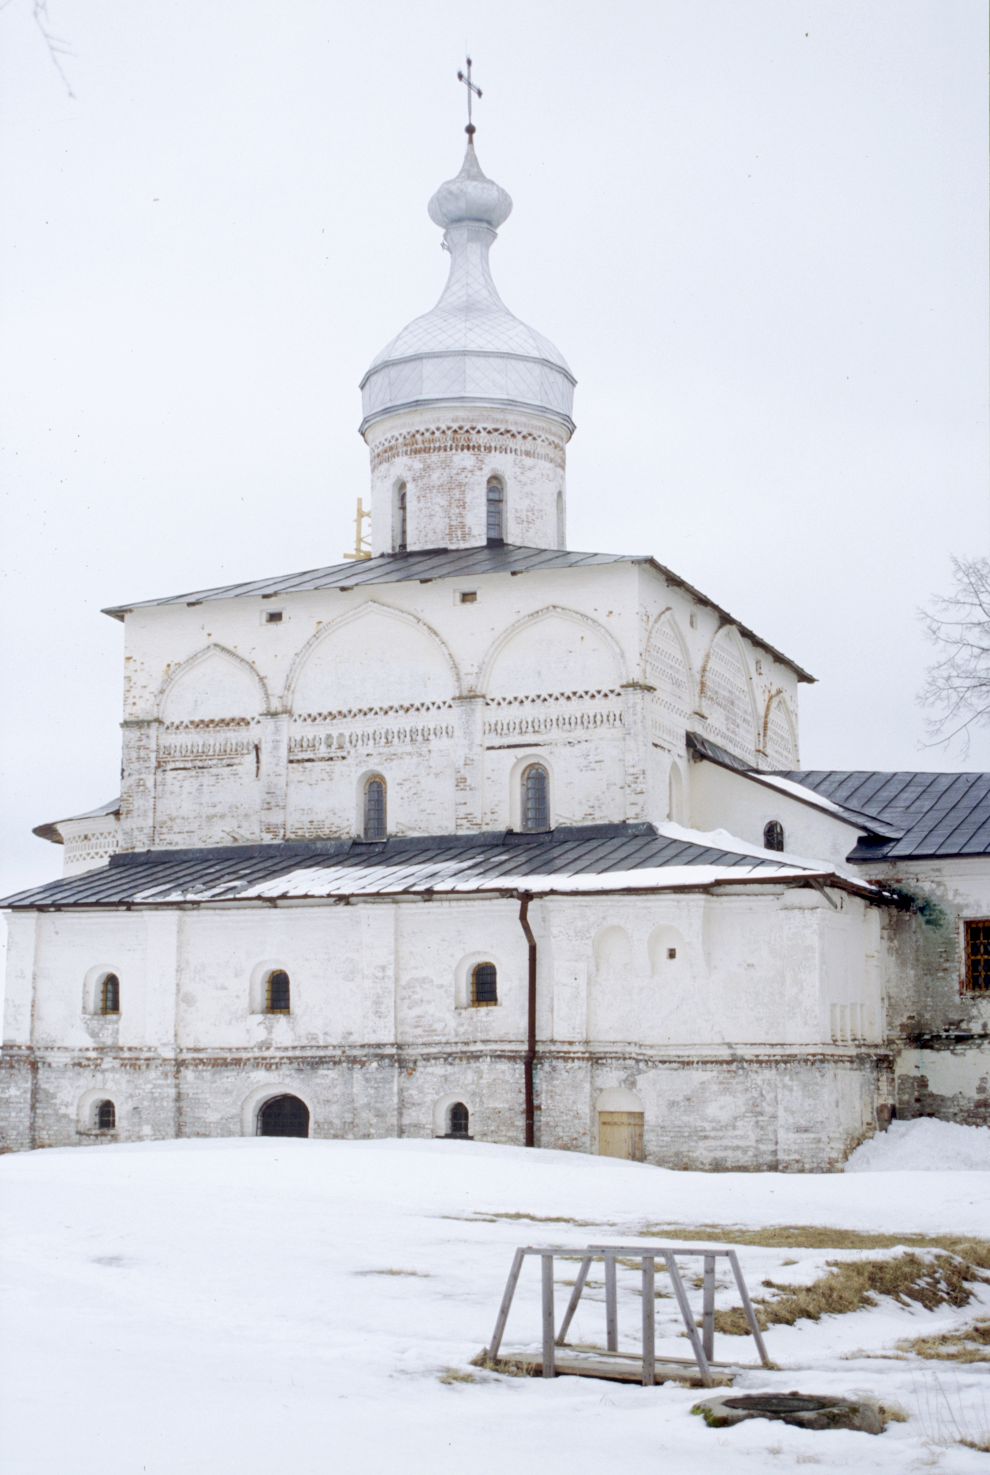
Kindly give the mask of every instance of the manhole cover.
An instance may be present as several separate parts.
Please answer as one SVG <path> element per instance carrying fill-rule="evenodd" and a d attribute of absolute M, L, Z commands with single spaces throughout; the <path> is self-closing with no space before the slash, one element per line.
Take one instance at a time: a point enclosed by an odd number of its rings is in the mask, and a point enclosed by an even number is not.
<path fill-rule="evenodd" d="M 785 1393 L 768 1391 L 764 1393 L 714 1396 L 697 1403 L 691 1411 L 703 1417 L 709 1427 L 724 1428 L 752 1419 L 768 1419 L 811 1430 L 852 1429 L 875 1434 L 881 1433 L 887 1421 L 887 1413 L 875 1400 L 806 1395 L 795 1391 Z"/>
<path fill-rule="evenodd" d="M 796 1413 L 810 1413 L 834 1406 L 838 1400 L 827 1398 L 817 1398 L 795 1394 L 782 1394 L 780 1395 L 744 1395 L 724 1399 L 724 1406 L 728 1408 L 773 1414 Z"/>

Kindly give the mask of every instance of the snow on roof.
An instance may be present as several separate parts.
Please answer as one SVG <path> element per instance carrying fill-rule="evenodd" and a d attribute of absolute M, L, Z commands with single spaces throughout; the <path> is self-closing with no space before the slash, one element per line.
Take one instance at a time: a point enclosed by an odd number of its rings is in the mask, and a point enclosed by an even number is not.
<path fill-rule="evenodd" d="M 826 864 L 759 849 L 722 832 L 709 836 L 674 825 L 657 826 L 642 823 L 565 827 L 543 834 L 494 833 L 468 836 L 397 837 L 379 844 L 344 840 L 201 848 L 193 850 L 117 854 L 107 867 L 58 880 L 7 899 L 3 904 L 16 908 L 145 905 L 336 896 L 513 892 L 658 890 L 731 884 L 818 882 L 826 880 L 866 895 L 877 894 L 851 873 L 842 874 Z"/>
<path fill-rule="evenodd" d="M 61 825 L 84 820 L 108 817 L 119 813 L 121 800 L 118 796 L 93 810 L 43 823 L 33 828 L 31 832 L 40 838 L 62 845 L 64 841 L 59 829 Z"/>

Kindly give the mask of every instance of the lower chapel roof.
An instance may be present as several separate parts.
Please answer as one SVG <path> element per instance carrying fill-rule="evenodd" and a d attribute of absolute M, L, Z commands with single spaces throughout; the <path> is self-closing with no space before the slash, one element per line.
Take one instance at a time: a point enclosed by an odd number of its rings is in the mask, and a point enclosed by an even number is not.
<path fill-rule="evenodd" d="M 710 761 L 763 785 L 780 788 L 787 796 L 828 809 L 862 833 L 847 860 L 865 865 L 875 861 L 984 856 L 990 854 L 990 772 L 955 773 L 811 770 L 798 770 L 776 773 L 753 769 L 749 763 L 695 732 L 687 733 L 688 749 L 698 758 Z"/>
<path fill-rule="evenodd" d="M 844 771 L 797 771 L 782 775 L 851 812 L 872 816 L 883 834 L 861 839 L 848 858 L 853 861 L 979 856 L 990 853 L 990 773 L 951 773 Z"/>
<path fill-rule="evenodd" d="M 795 884 L 824 882 L 866 895 L 877 894 L 855 880 L 753 848 L 723 849 L 687 838 L 681 827 L 635 823 L 560 828 L 545 834 L 492 833 L 469 836 L 405 837 L 374 843 L 344 840 L 118 854 L 107 866 L 22 892 L 0 903 L 13 909 L 147 905 L 392 895 L 451 895 L 476 893 L 691 890 L 753 882 Z"/>
<path fill-rule="evenodd" d="M 626 555 L 539 548 L 508 544 L 488 544 L 464 549 L 439 549 L 385 554 L 301 572 L 107 607 L 103 612 L 121 621 L 135 609 L 172 605 L 195 605 L 211 601 L 250 597 L 270 598 L 288 594 L 333 589 L 346 592 L 356 588 L 405 582 L 427 582 L 447 578 L 470 578 L 491 574 L 540 572 L 628 563 L 644 565 L 661 574 L 668 583 L 680 588 L 739 630 L 741 634 L 794 671 L 799 681 L 812 682 L 816 679 L 687 582 L 648 555 Z"/>

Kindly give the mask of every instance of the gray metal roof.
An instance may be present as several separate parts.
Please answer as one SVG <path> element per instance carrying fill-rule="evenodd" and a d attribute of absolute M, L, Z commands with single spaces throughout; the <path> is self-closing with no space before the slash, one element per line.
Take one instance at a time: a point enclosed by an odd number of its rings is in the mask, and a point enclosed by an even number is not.
<path fill-rule="evenodd" d="M 687 749 L 699 757 L 716 764 L 752 781 L 773 788 L 775 779 L 782 778 L 809 791 L 806 797 L 799 792 L 787 792 L 787 796 L 815 807 L 828 808 L 835 818 L 871 835 L 891 839 L 899 837 L 902 829 L 880 816 L 856 809 L 842 802 L 834 796 L 814 789 L 801 778 L 792 773 L 755 769 L 752 764 L 696 732 L 690 731 L 686 734 Z"/>
<path fill-rule="evenodd" d="M 575 877 L 575 889 L 581 889 L 580 878 L 664 868 L 701 867 L 730 868 L 738 881 L 798 881 L 830 874 L 666 836 L 648 823 L 559 828 L 546 834 L 526 835 L 504 832 L 464 836 L 410 837 L 372 843 L 345 840 L 116 854 L 107 867 L 55 881 L 7 898 L 0 905 L 16 909 L 111 906 L 250 899 L 263 884 L 265 899 L 490 890 L 504 877 L 510 890 L 519 886 L 519 878 Z M 709 870 L 698 874 L 698 885 L 716 884 Z M 643 875 L 643 887 L 657 886 L 656 876 Z M 834 882 L 853 890 L 847 879 Z"/>
<path fill-rule="evenodd" d="M 898 832 L 896 838 L 860 841 L 848 858 L 853 862 L 990 855 L 990 773 L 815 771 L 794 771 L 782 775 L 849 809 L 869 815 Z"/>
<path fill-rule="evenodd" d="M 134 610 L 175 604 L 194 605 L 210 601 L 250 597 L 270 598 L 296 593 L 328 589 L 344 590 L 403 582 L 426 582 L 448 578 L 472 578 L 490 574 L 520 574 L 626 563 L 644 564 L 662 575 L 668 583 L 681 588 L 739 630 L 742 635 L 792 669 L 800 681 L 815 682 L 815 678 L 679 576 L 647 555 L 628 555 L 539 548 L 507 544 L 488 544 L 465 549 L 435 549 L 382 555 L 301 572 L 107 607 L 103 612 L 121 621 Z"/>

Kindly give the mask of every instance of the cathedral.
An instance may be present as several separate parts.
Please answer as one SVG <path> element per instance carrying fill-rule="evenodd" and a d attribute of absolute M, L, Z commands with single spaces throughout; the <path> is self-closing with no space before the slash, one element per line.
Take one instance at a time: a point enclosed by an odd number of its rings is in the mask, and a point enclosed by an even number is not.
<path fill-rule="evenodd" d="M 404 327 L 377 355 L 363 377 L 361 432 L 370 454 L 371 548 L 344 564 L 112 607 L 125 639 L 121 796 L 98 809 L 39 825 L 36 833 L 64 848 L 64 878 L 6 899 L 9 935 L 0 1110 L 2 1140 L 10 1149 L 203 1136 L 446 1137 L 610 1154 L 674 1168 L 828 1170 L 894 1115 L 990 1122 L 990 775 L 803 771 L 798 753 L 802 666 L 651 556 L 569 550 L 565 474 L 576 378 L 556 346 L 505 308 L 488 260 L 512 199 L 480 169 L 471 126 L 462 167 L 428 202 L 449 256 L 449 278 L 436 306 Z"/>

